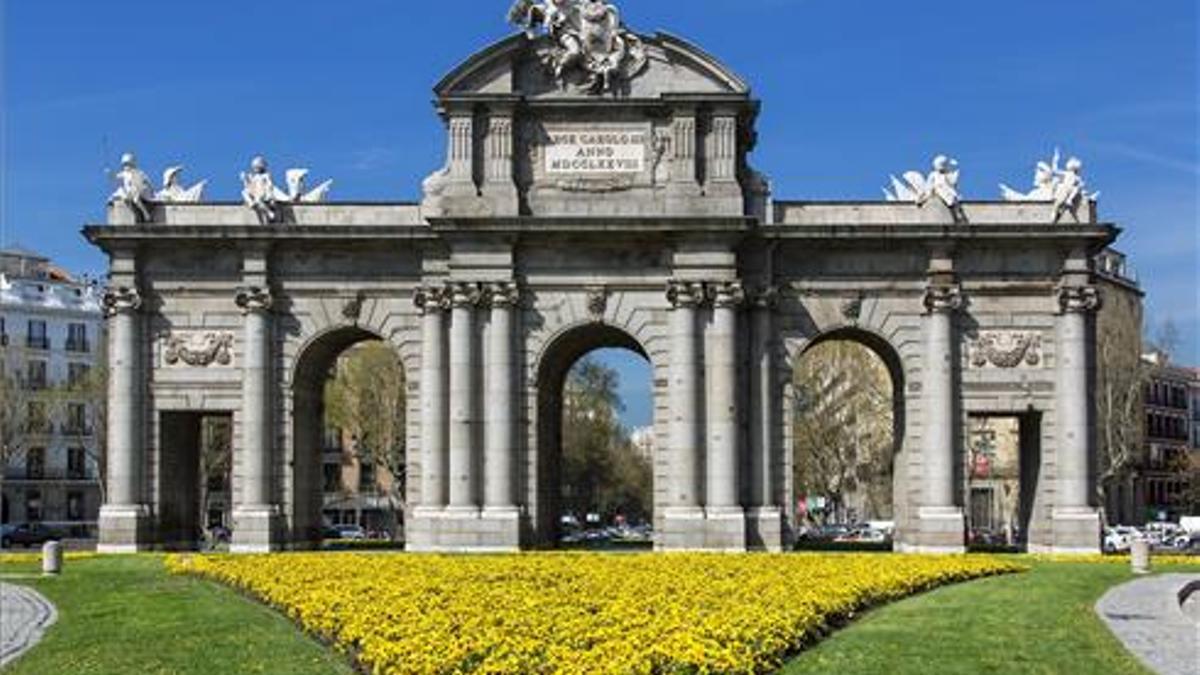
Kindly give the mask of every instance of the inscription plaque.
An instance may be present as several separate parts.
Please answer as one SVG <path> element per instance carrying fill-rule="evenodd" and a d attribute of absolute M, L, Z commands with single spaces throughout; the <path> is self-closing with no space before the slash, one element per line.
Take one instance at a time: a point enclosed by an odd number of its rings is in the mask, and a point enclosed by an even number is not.
<path fill-rule="evenodd" d="M 645 170 L 648 141 L 648 134 L 642 129 L 611 129 L 605 130 L 559 132 L 551 133 L 545 149 L 545 169 L 548 174 L 617 174 L 640 173 Z"/>

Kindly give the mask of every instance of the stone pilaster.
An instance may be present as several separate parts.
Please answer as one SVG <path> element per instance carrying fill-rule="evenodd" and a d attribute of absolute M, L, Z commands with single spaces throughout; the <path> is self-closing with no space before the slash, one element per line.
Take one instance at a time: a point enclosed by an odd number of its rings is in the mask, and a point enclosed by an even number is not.
<path fill-rule="evenodd" d="M 707 388 L 709 414 L 706 471 L 706 548 L 718 550 L 745 550 L 745 512 L 740 502 L 738 409 L 737 400 L 738 386 L 736 341 L 739 308 L 745 296 L 739 281 L 711 284 L 713 303 L 713 320 L 709 335 L 709 353 L 712 359 L 708 371 L 712 379 Z"/>
<path fill-rule="evenodd" d="M 488 522 L 485 529 L 495 534 L 496 538 L 488 542 L 491 548 L 509 547 L 516 551 L 520 544 L 519 511 L 514 500 L 516 415 L 514 339 L 514 318 L 520 299 L 517 284 L 510 282 L 489 284 L 487 295 L 491 305 L 491 317 L 487 355 L 488 386 L 486 399 L 488 403 L 485 418 L 485 440 L 483 473 L 485 485 L 483 519 Z"/>
<path fill-rule="evenodd" d="M 149 544 L 148 510 L 143 500 L 143 466 L 144 450 L 142 444 L 143 378 L 140 360 L 142 298 L 135 287 L 113 287 L 103 298 L 109 325 L 109 344 L 107 502 L 100 509 L 98 550 L 103 553 L 130 553 L 146 549 Z"/>
<path fill-rule="evenodd" d="M 1084 284 L 1064 284 L 1059 290 L 1059 314 L 1057 322 L 1057 364 L 1056 381 L 1057 445 L 1055 456 L 1055 494 L 1052 518 L 1053 539 L 1050 547 L 1053 552 L 1093 554 L 1100 550 L 1100 520 L 1098 510 L 1089 504 L 1089 458 L 1095 450 L 1090 429 L 1092 410 L 1092 395 L 1088 388 L 1089 350 L 1088 332 L 1090 315 L 1100 307 L 1100 294 L 1096 287 Z"/>
<path fill-rule="evenodd" d="M 954 315 L 964 305 L 960 289 L 955 284 L 933 284 L 925 294 L 926 321 L 924 367 L 922 390 L 922 504 L 918 512 L 918 533 L 913 549 L 931 552 L 961 552 L 964 548 L 965 533 L 962 509 L 955 504 L 955 488 L 954 469 L 957 420 L 955 410 Z"/>
<path fill-rule="evenodd" d="M 271 390 L 272 358 L 272 331 L 271 310 L 274 302 L 269 290 L 261 287 L 247 287 L 238 291 L 235 302 L 244 315 L 242 371 L 241 450 L 241 495 L 233 510 L 234 527 L 231 548 L 232 552 L 249 553 L 271 552 L 279 547 L 279 511 L 272 496 L 273 435 Z"/>
<path fill-rule="evenodd" d="M 449 171 L 449 177 L 452 183 L 473 183 L 474 177 L 474 121 L 473 114 L 469 111 L 456 111 L 449 114 L 448 127 L 448 135 L 447 164 Z"/>
<path fill-rule="evenodd" d="M 450 359 L 449 493 L 449 507 L 454 511 L 478 513 L 475 491 L 475 478 L 473 468 L 475 460 L 475 424 L 476 420 L 475 399 L 476 364 L 473 338 L 476 307 L 480 298 L 478 285 L 470 283 L 455 283 L 451 292 Z"/>
<path fill-rule="evenodd" d="M 448 431 L 447 404 L 446 314 L 449 307 L 449 297 L 445 289 L 440 287 L 429 287 L 418 290 L 414 301 L 422 313 L 422 359 L 420 389 L 421 397 L 421 497 L 418 510 L 440 510 L 447 505 L 447 449 Z"/>
<path fill-rule="evenodd" d="M 774 317 L 778 294 L 777 288 L 766 286 L 756 289 L 751 295 L 751 325 L 749 406 L 750 482 L 749 494 L 751 499 L 747 513 L 747 547 L 775 552 L 783 547 L 783 511 L 778 502 L 774 487 L 773 470 L 777 463 L 775 398 L 773 394 L 774 378 L 773 347 Z"/>
<path fill-rule="evenodd" d="M 664 523 L 660 546 L 670 549 L 699 549 L 704 547 L 704 513 L 698 497 L 698 467 L 703 444 L 699 413 L 700 409 L 699 369 L 700 357 L 698 342 L 697 311 L 705 296 L 704 284 L 696 282 L 672 281 L 668 287 L 668 299 L 672 306 L 669 398 L 670 402 L 670 463 Z"/>
<path fill-rule="evenodd" d="M 491 201 L 494 215 L 518 215 L 518 193 L 514 178 L 514 121 L 511 109 L 500 108 L 489 111 L 485 149 L 486 153 L 486 174 L 483 189 L 484 196 Z"/>
<path fill-rule="evenodd" d="M 669 194 L 678 199 L 694 198 L 700 194 L 700 189 L 697 172 L 698 156 L 697 150 L 698 140 L 697 113 L 695 109 L 683 107 L 675 111 L 671 127 L 671 141 L 670 146 L 672 154 L 671 173 L 668 185 Z M 679 208 L 685 211 L 689 205 L 685 203 L 680 203 Z"/>

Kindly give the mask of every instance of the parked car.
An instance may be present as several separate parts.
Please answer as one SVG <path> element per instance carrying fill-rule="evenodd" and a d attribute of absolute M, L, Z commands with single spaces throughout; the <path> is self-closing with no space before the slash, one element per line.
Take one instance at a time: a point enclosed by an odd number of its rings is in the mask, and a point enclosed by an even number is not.
<path fill-rule="evenodd" d="M 367 536 L 366 532 L 361 526 L 355 525 L 338 525 L 333 528 L 336 533 L 336 539 L 349 540 L 366 540 Z"/>
<path fill-rule="evenodd" d="M 57 541 L 62 539 L 62 534 L 39 523 L 27 523 L 14 526 L 4 534 L 0 542 L 0 548 L 7 548 L 19 545 L 29 548 L 41 545 L 49 541 Z"/>
<path fill-rule="evenodd" d="M 1140 534 L 1135 528 L 1125 526 L 1105 527 L 1103 544 L 1103 548 L 1106 553 L 1121 553 L 1128 552 L 1131 548 L 1134 537 Z"/>

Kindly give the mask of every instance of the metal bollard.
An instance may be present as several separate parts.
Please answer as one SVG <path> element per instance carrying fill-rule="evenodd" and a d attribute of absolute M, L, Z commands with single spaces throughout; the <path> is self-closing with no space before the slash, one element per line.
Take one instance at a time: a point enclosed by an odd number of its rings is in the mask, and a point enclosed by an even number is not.
<path fill-rule="evenodd" d="M 55 541 L 50 541 L 43 544 L 42 555 L 42 569 L 43 575 L 52 576 L 61 574 L 63 565 L 63 550 L 61 542 Z"/>
<path fill-rule="evenodd" d="M 1141 575 L 1150 574 L 1151 562 L 1150 544 L 1146 539 L 1139 537 L 1132 541 L 1131 546 L 1131 564 L 1133 573 Z"/>

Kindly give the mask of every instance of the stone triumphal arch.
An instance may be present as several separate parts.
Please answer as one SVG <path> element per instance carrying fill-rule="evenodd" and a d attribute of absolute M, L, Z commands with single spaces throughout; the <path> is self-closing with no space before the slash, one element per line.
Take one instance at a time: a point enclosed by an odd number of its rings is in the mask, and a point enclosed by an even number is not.
<path fill-rule="evenodd" d="M 308 191 L 303 171 L 289 171 L 286 188 L 274 184 L 267 162 L 257 161 L 243 177 L 243 203 L 204 203 L 170 171 L 163 191 L 154 192 L 132 156 L 126 158 L 105 224 L 87 227 L 85 235 L 111 258 L 108 501 L 101 514 L 101 547 L 109 552 L 189 545 L 194 533 L 166 521 L 191 507 L 196 418 L 223 414 L 233 418 L 233 547 L 242 552 L 308 546 L 320 538 L 319 385 L 338 353 L 356 342 L 381 339 L 396 349 L 408 378 L 406 546 L 413 551 L 493 551 L 538 546 L 550 538 L 562 377 L 574 358 L 596 346 L 625 347 L 645 356 L 654 371 L 654 536 L 657 549 L 779 550 L 793 537 L 789 394 L 792 368 L 809 346 L 832 335 L 862 340 L 885 360 L 896 384 L 895 516 L 899 549 L 950 552 L 964 548 L 964 434 L 970 415 L 1035 413 L 1027 541 L 1031 550 L 1096 551 L 1099 525 L 1090 492 L 1093 448 L 1089 383 L 1097 295 L 1090 261 L 1118 232 L 1098 221 L 1075 164 L 1043 176 L 1045 191 L 994 202 L 959 200 L 954 162 L 939 157 L 932 172 L 893 179 L 890 201 L 849 203 L 777 200 L 751 162 L 759 105 L 746 82 L 701 49 L 669 34 L 638 36 L 623 28 L 607 4 L 590 1 L 536 5 L 515 20 L 527 29 L 468 58 L 436 86 L 437 106 L 447 130 L 446 164 L 423 182 L 421 203 L 351 204 L 325 201 L 329 184 Z"/>

